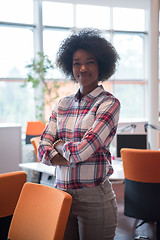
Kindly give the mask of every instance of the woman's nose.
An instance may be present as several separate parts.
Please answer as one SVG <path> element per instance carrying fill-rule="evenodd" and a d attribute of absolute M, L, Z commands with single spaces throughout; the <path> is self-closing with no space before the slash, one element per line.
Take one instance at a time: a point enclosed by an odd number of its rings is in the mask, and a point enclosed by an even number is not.
<path fill-rule="evenodd" d="M 83 65 L 81 65 L 80 72 L 85 72 L 86 71 L 86 67 L 83 63 Z"/>

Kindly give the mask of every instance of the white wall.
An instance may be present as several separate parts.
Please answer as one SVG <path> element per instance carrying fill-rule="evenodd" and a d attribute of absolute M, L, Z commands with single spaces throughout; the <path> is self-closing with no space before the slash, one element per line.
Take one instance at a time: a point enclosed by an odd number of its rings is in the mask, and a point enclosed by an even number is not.
<path fill-rule="evenodd" d="M 5 173 L 15 171 L 20 171 L 19 164 L 22 160 L 22 150 L 21 131 L 21 126 L 15 125 L 4 124 L 0 124 L 0 173 Z"/>

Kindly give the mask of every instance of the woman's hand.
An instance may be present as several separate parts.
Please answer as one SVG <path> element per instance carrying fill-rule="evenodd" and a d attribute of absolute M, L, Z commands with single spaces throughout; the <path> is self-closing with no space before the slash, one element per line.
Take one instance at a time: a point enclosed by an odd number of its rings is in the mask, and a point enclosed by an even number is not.
<path fill-rule="evenodd" d="M 62 156 L 63 154 L 62 147 L 63 149 L 64 142 L 61 140 L 57 140 L 59 141 L 55 142 L 54 147 L 58 153 L 58 155 L 57 153 L 51 161 L 53 165 L 69 165 L 70 163 Z"/>
<path fill-rule="evenodd" d="M 69 165 L 70 164 L 62 155 L 58 153 L 58 154 L 55 155 L 53 159 L 52 157 L 51 163 L 54 165 Z"/>
<path fill-rule="evenodd" d="M 58 153 L 62 155 L 63 157 L 63 153 L 62 149 L 65 142 L 63 140 L 59 140 L 54 143 L 54 147 Z"/>

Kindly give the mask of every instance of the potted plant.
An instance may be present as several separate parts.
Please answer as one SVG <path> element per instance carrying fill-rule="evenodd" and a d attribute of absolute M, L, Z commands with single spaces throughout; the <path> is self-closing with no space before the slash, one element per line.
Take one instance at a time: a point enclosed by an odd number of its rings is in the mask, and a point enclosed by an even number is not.
<path fill-rule="evenodd" d="M 25 66 L 28 70 L 27 78 L 24 83 L 23 86 L 24 88 L 27 84 L 28 83 L 32 83 L 32 87 L 36 89 L 36 88 L 41 90 L 43 91 L 36 91 L 35 103 L 36 109 L 36 118 L 39 120 L 45 121 L 44 110 L 44 106 L 48 106 L 51 113 L 53 102 L 59 95 L 58 92 L 58 88 L 60 87 L 60 83 L 58 83 L 56 79 L 53 79 L 53 77 L 47 79 L 48 75 L 52 76 L 54 65 L 47 55 L 46 55 L 42 52 L 38 52 L 36 57 L 31 60 L 33 61 L 29 64 Z"/>

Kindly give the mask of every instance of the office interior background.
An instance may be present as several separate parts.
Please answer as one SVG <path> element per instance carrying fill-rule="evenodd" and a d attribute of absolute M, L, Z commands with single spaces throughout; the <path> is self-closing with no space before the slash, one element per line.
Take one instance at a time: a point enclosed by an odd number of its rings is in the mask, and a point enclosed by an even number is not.
<path fill-rule="evenodd" d="M 56 53 L 61 42 L 65 38 L 70 34 L 78 31 L 83 28 L 98 28 L 102 33 L 115 47 L 120 57 L 119 63 L 116 73 L 107 81 L 102 84 L 104 88 L 114 94 L 121 101 L 121 109 L 118 130 L 127 128 L 126 133 L 131 133 L 133 129 L 137 134 L 146 132 L 144 127 L 146 123 L 157 127 L 157 129 L 148 128 L 148 140 L 152 149 L 159 149 L 159 123 L 160 101 L 159 91 L 160 83 L 159 58 L 160 54 L 159 49 L 159 0 L 48 0 L 0 0 L 0 150 L 1 154 L 0 161 L 0 173 L 15 171 L 20 170 L 19 165 L 36 161 L 32 144 L 25 144 L 25 135 L 27 122 L 32 121 L 39 120 L 36 116 L 36 99 L 41 92 L 42 96 L 39 100 L 39 105 L 44 102 L 42 85 L 37 89 L 32 88 L 32 84 L 22 87 L 27 77 L 28 70 L 26 65 L 31 63 L 31 60 L 36 57 L 38 52 L 44 52 L 51 60 L 55 66 Z M 55 94 L 57 96 L 53 102 L 53 105 L 59 98 L 73 93 L 77 90 L 77 86 L 71 81 L 63 76 L 55 67 L 52 73 L 48 72 L 47 78 L 49 86 L 52 78 L 57 83 L 58 87 Z M 120 231 L 123 224 L 127 230 L 127 235 L 131 234 L 128 218 L 125 220 L 123 212 L 124 184 L 115 182 L 114 187 L 119 204 L 119 222 L 116 239 L 124 239 L 124 231 Z M 26 170 L 28 181 L 36 182 L 39 177 L 38 173 L 35 169 L 31 170 Z M 40 183 L 53 186 L 53 179 L 48 177 L 48 173 L 43 172 Z M 47 121 L 51 113 L 49 108 L 45 104 L 44 111 L 45 120 Z M 112 146 L 112 153 L 115 153 L 115 146 Z M 148 224 L 144 232 L 148 232 L 149 229 Z M 137 127 L 134 129 L 130 128 L 132 125 Z M 9 126 L 21 126 L 13 128 Z M 130 225 L 134 226 L 131 220 Z M 122 234 L 122 238 L 118 237 Z"/>
<path fill-rule="evenodd" d="M 27 74 L 27 70 L 25 66 L 31 62 L 38 52 L 43 52 L 55 63 L 56 53 L 58 49 L 60 42 L 70 34 L 86 27 L 97 28 L 101 30 L 103 35 L 114 45 L 120 57 L 118 68 L 114 76 L 103 84 L 105 89 L 110 91 L 120 100 L 121 104 L 120 122 L 124 126 L 131 123 L 142 123 L 149 122 L 150 124 L 159 125 L 159 104 L 160 100 L 159 95 L 159 50 L 158 46 L 159 36 L 159 22 L 158 18 L 159 8 L 159 0 L 136 0 L 132 1 L 128 0 L 60 0 L 55 1 L 51 0 L 1 0 L 0 3 L 0 103 L 0 123 L 13 123 L 22 125 L 22 133 L 25 133 L 26 126 L 27 122 L 36 120 L 35 98 L 38 92 L 42 91 L 41 87 L 35 91 L 30 83 L 23 89 L 22 85 L 26 78 Z M 74 93 L 77 87 L 69 79 L 65 79 L 63 75 L 55 68 L 51 77 L 48 72 L 48 83 L 53 77 L 60 85 L 58 92 L 58 98 L 68 94 Z M 159 146 L 159 131 L 152 130 L 153 148 Z M 45 120 L 48 120 L 50 113 L 46 106 L 45 111 Z"/>

